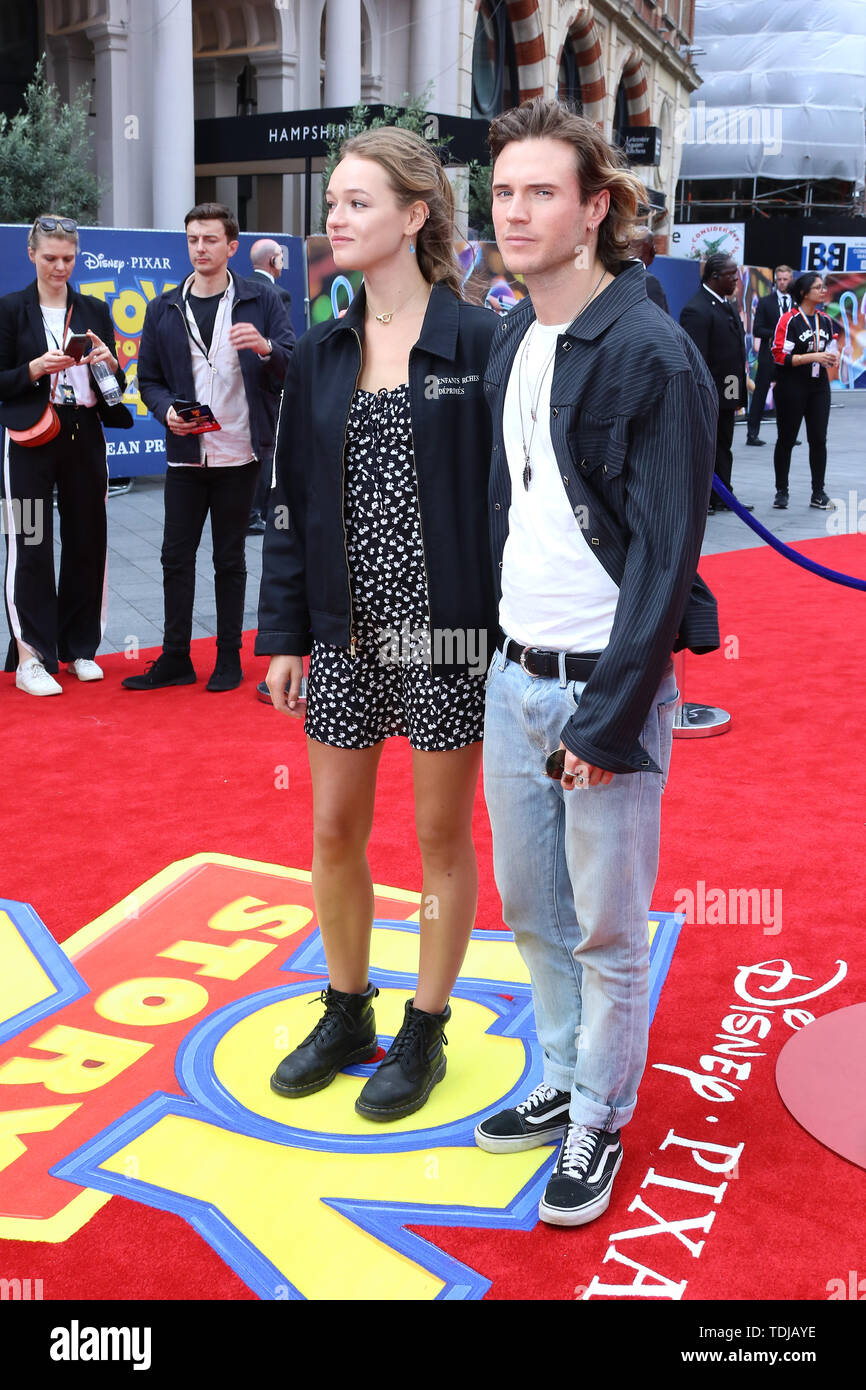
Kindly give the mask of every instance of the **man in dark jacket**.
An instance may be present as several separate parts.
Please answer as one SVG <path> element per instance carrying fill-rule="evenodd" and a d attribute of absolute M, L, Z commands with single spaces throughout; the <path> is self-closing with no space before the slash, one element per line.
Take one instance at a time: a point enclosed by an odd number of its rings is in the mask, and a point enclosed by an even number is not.
<path fill-rule="evenodd" d="M 739 314 L 729 298 L 735 291 L 737 279 L 737 264 L 728 253 L 717 253 L 708 257 L 704 265 L 701 287 L 680 312 L 680 323 L 696 344 L 707 364 L 717 389 L 719 406 L 715 467 L 715 473 L 731 491 L 732 451 L 735 412 L 747 405 L 745 335 Z M 728 508 L 721 498 L 711 498 L 708 508 L 709 515 Z M 754 510 L 750 504 L 742 504 L 748 510 Z"/>
<path fill-rule="evenodd" d="M 782 264 L 774 270 L 774 289 L 760 298 L 755 310 L 752 331 L 753 340 L 757 343 L 758 359 L 754 389 L 749 408 L 747 432 L 747 445 L 760 446 L 764 444 L 759 435 L 764 407 L 770 384 L 774 377 L 775 366 L 771 350 L 776 327 L 782 315 L 791 309 L 792 301 L 789 288 L 793 275 L 791 267 Z"/>
<path fill-rule="evenodd" d="M 495 333 L 484 380 L 494 424 L 490 490 L 491 540 L 499 603 L 499 647 L 488 670 L 484 738 L 484 788 L 493 831 L 494 868 L 506 921 L 530 972 L 544 1078 L 525 1100 L 482 1121 L 474 1132 L 479 1146 L 494 1153 L 524 1150 L 562 1138 L 562 1146 L 539 1207 L 539 1218 L 556 1225 L 581 1226 L 606 1210 L 622 1155 L 620 1131 L 633 1114 L 646 1057 L 649 1015 L 649 908 L 658 865 L 661 793 L 668 767 L 677 694 L 671 652 L 686 647 L 703 652 L 719 645 L 715 600 L 696 574 L 711 483 L 717 407 L 712 381 L 690 338 L 647 300 L 643 267 L 622 257 L 622 239 L 644 192 L 594 124 L 555 101 L 536 100 L 496 118 L 491 128 L 494 225 L 507 269 L 523 275 L 530 296 L 507 314 Z"/>
<path fill-rule="evenodd" d="M 261 238 L 254 242 L 250 250 L 250 260 L 254 271 L 246 280 L 252 285 L 269 287 L 279 298 L 290 321 L 291 309 L 291 294 L 278 283 L 283 267 L 283 248 L 275 241 L 269 238 Z M 253 499 L 247 534 L 263 535 L 265 530 L 265 515 L 273 468 L 273 447 L 261 459 L 261 469 Z M 266 394 L 264 404 L 268 408 L 273 420 L 272 440 L 275 434 L 280 392 L 275 383 L 271 390 Z"/>
<path fill-rule="evenodd" d="M 194 206 L 185 219 L 190 257 L 195 271 L 182 285 L 161 295 L 148 306 L 139 351 L 138 380 L 141 397 L 155 416 L 166 425 L 165 527 L 162 550 L 165 611 L 163 652 L 143 673 L 123 680 L 123 686 L 138 691 L 192 683 L 197 679 L 190 657 L 196 555 L 207 513 L 211 516 L 217 619 L 217 661 L 206 689 L 219 692 L 235 688 L 242 679 L 240 657 L 246 576 L 245 535 L 261 457 L 274 446 L 272 414 L 265 402 L 268 384 L 282 382 L 293 340 L 285 311 L 272 290 L 252 286 L 228 270 L 228 261 L 238 248 L 238 224 L 233 214 L 220 203 Z M 206 406 L 220 429 L 202 431 L 200 420 L 185 418 L 191 405 Z"/>
<path fill-rule="evenodd" d="M 629 255 L 642 261 L 646 272 L 645 280 L 647 297 L 668 313 L 670 312 L 664 289 L 656 276 L 650 273 L 650 269 L 655 257 L 655 238 L 653 232 L 647 227 L 643 227 L 634 235 L 629 246 Z"/>

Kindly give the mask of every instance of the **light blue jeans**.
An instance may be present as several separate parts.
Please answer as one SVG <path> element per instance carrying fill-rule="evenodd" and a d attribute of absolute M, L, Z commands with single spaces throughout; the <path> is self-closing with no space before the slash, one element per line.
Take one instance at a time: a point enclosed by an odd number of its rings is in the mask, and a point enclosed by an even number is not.
<path fill-rule="evenodd" d="M 559 746 L 562 728 L 577 708 L 585 683 L 533 677 L 497 651 L 488 670 L 483 755 L 484 787 L 493 833 L 494 869 L 505 921 L 530 972 L 537 1034 L 544 1053 L 544 1082 L 571 1095 L 570 1117 L 574 1122 L 614 1131 L 631 1119 L 647 1056 L 649 977 L 648 915 L 658 867 L 661 796 L 669 767 L 677 691 L 672 662 L 667 669 L 645 722 L 640 741 L 663 772 L 616 774 L 608 785 L 567 791 L 544 774 L 545 757 Z"/>

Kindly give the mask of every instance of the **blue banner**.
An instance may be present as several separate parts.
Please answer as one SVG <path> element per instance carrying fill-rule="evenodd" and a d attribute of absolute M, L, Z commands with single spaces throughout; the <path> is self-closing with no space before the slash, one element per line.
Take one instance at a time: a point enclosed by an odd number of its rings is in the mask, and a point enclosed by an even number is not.
<path fill-rule="evenodd" d="M 118 477 L 165 472 L 165 429 L 149 413 L 140 398 L 136 381 L 139 342 L 147 306 L 156 296 L 183 281 L 191 271 L 185 232 L 130 229 L 80 228 L 80 247 L 71 283 L 75 290 L 103 300 L 109 305 L 115 328 L 118 358 L 127 375 L 127 390 L 123 398 L 135 418 L 134 429 L 125 431 L 108 430 L 106 435 L 110 477 Z M 240 245 L 229 266 L 243 278 L 252 273 L 248 249 L 260 235 L 272 236 L 284 249 L 284 269 L 279 282 L 292 295 L 291 316 L 296 337 L 305 331 L 306 276 L 303 238 L 267 233 L 241 233 Z M 27 226 L 1 224 L 0 229 L 0 296 L 23 288 L 35 278 L 35 269 L 27 254 Z"/>

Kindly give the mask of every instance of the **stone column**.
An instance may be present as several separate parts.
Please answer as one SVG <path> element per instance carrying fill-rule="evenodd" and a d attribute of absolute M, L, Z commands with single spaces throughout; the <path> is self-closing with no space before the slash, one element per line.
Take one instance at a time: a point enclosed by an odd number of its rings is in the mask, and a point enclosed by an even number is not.
<path fill-rule="evenodd" d="M 327 0 L 326 20 L 325 97 L 325 107 L 346 106 L 351 107 L 359 101 L 361 92 L 361 0 Z"/>
<path fill-rule="evenodd" d="M 257 85 L 258 114 L 287 112 L 299 108 L 296 96 L 297 87 L 298 55 L 293 53 L 254 54 Z M 295 220 L 302 203 L 302 176 L 277 173 L 257 175 L 258 199 L 258 216 L 260 228 L 274 232 L 298 230 L 295 226 Z"/>
<path fill-rule="evenodd" d="M 195 117 L 203 119 L 236 116 L 237 107 L 237 81 L 242 59 L 199 59 L 194 66 L 194 87 Z M 219 176 L 214 178 L 214 201 L 224 203 L 236 212 L 237 196 L 237 178 L 233 176 Z"/>
<path fill-rule="evenodd" d="M 140 138 L 140 117 L 129 109 L 128 30 L 125 25 L 103 22 L 87 29 L 86 35 L 93 45 L 95 60 L 95 97 L 97 170 L 105 188 L 99 207 L 99 219 L 104 226 L 130 226 L 129 175 L 131 152 L 137 149 Z"/>
<path fill-rule="evenodd" d="M 430 109 L 440 111 L 444 109 L 440 104 L 439 95 L 440 80 L 437 75 L 444 64 L 440 60 L 443 35 L 452 17 L 443 13 L 443 3 L 430 4 L 428 0 L 412 0 L 411 10 L 409 91 L 412 96 L 420 95 L 428 81 L 432 78 Z M 454 22 L 449 27 L 456 32 L 457 15 Z"/>
<path fill-rule="evenodd" d="M 154 226 L 158 228 L 182 228 L 184 216 L 194 202 L 194 114 L 191 0 L 153 0 L 153 174 Z"/>

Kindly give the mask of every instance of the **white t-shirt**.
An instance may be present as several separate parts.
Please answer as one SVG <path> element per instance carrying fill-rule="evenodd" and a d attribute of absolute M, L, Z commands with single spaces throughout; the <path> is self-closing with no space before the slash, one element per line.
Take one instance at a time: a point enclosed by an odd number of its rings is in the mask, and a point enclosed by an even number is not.
<path fill-rule="evenodd" d="M 79 406 L 92 407 L 97 403 L 89 368 L 82 363 L 53 376 L 51 380 L 51 400 L 55 403 L 63 404 L 63 395 L 62 387 L 65 382 L 71 386 L 75 396 L 75 401 Z M 67 312 L 65 307 L 52 307 L 40 306 L 46 330 L 46 347 L 48 351 L 60 349 Z M 71 326 L 67 338 L 72 334 Z"/>
<path fill-rule="evenodd" d="M 206 357 L 202 351 L 200 334 L 191 306 L 186 304 L 192 367 L 197 401 L 210 406 L 221 427 L 219 431 L 208 431 L 199 436 L 201 462 L 210 467 L 239 466 L 248 463 L 254 455 L 250 432 L 249 411 L 238 353 L 231 345 L 228 337 L 232 324 L 232 309 L 235 297 L 234 282 L 230 274 L 228 284 L 217 311 L 210 347 Z M 191 287 L 194 277 L 190 276 L 184 284 L 184 293 Z"/>
<path fill-rule="evenodd" d="M 550 433 L 550 394 L 556 341 L 568 325 L 542 325 L 536 321 L 528 330 L 514 358 L 505 397 L 503 425 L 505 446 L 511 478 L 509 529 L 503 552 L 499 623 L 505 633 L 522 644 L 568 652 L 601 651 L 609 641 L 619 590 L 589 547 L 580 529 L 555 456 Z M 523 436 L 529 445 L 531 474 L 528 490 L 523 483 L 524 461 Z M 534 428 L 530 410 L 540 389 Z M 522 392 L 523 437 L 517 393 Z"/>

